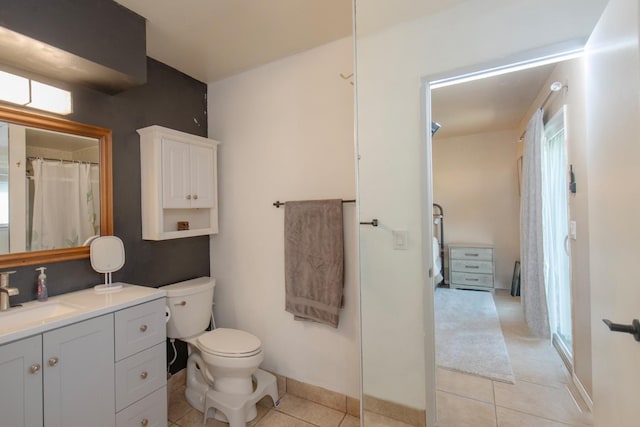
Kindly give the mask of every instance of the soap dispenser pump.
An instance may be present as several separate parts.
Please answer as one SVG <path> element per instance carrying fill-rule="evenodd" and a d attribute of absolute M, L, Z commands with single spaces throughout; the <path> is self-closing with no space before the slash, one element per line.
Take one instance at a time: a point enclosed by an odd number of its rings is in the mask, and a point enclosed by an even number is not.
<path fill-rule="evenodd" d="M 46 270 L 46 267 L 41 267 L 36 269 L 36 271 L 40 271 L 37 281 L 37 297 L 38 301 L 47 301 L 48 297 L 48 292 L 46 283 L 47 279 L 46 275 L 43 270 Z"/>

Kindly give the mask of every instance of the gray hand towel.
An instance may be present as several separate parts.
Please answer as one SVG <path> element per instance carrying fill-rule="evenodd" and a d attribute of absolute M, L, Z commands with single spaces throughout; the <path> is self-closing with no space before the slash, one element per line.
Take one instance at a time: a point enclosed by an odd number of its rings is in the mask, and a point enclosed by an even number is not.
<path fill-rule="evenodd" d="M 285 207 L 285 287 L 286 291 L 285 306 L 286 311 L 292 313 L 297 320 L 308 320 L 323 323 L 337 328 L 340 308 L 342 303 L 344 276 L 344 241 L 342 207 L 342 200 L 329 200 L 286 202 Z"/>

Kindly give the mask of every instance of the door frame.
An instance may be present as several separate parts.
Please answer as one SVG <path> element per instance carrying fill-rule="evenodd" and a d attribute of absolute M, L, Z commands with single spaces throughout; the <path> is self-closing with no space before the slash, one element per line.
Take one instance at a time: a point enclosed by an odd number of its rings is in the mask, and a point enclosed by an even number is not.
<path fill-rule="evenodd" d="M 432 242 L 434 237 L 432 222 L 433 186 L 433 173 L 432 154 L 433 143 L 430 124 L 432 120 L 431 91 L 433 87 L 442 87 L 504 74 L 538 66 L 565 61 L 583 56 L 586 39 L 574 39 L 568 41 L 518 53 L 500 60 L 480 63 L 469 67 L 455 69 L 431 75 L 421 76 L 420 81 L 420 132 L 421 136 L 420 171 L 420 201 L 422 208 L 422 247 L 423 271 L 431 273 L 425 276 L 424 309 L 425 382 L 426 388 L 426 426 L 437 426 L 436 383 L 435 336 L 434 301 L 433 256 Z"/>

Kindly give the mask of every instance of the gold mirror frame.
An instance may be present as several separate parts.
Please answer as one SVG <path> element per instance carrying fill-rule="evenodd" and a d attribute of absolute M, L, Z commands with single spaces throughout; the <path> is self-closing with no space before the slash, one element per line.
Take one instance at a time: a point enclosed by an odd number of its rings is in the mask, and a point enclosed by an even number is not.
<path fill-rule="evenodd" d="M 100 202 L 100 236 L 113 235 L 112 165 L 112 133 L 110 129 L 102 128 L 75 122 L 68 120 L 4 106 L 0 105 L 0 121 L 36 128 L 45 129 L 70 134 L 94 138 L 99 141 L 99 156 L 100 170 L 99 174 Z M 42 264 L 89 258 L 89 246 L 29 252 L 14 253 L 0 255 L 0 268 L 19 267 L 38 264 Z"/>

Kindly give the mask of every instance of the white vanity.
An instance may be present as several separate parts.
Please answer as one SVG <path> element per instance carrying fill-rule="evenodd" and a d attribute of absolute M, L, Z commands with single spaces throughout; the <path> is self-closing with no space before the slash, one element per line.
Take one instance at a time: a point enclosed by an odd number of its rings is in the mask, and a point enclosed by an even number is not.
<path fill-rule="evenodd" d="M 0 425 L 5 426 L 73 427 L 90 426 L 146 427 L 167 425 L 165 292 L 152 288 L 125 284 L 122 290 L 106 293 L 97 293 L 92 289 L 52 297 L 46 302 L 33 301 L 0 313 Z"/>

